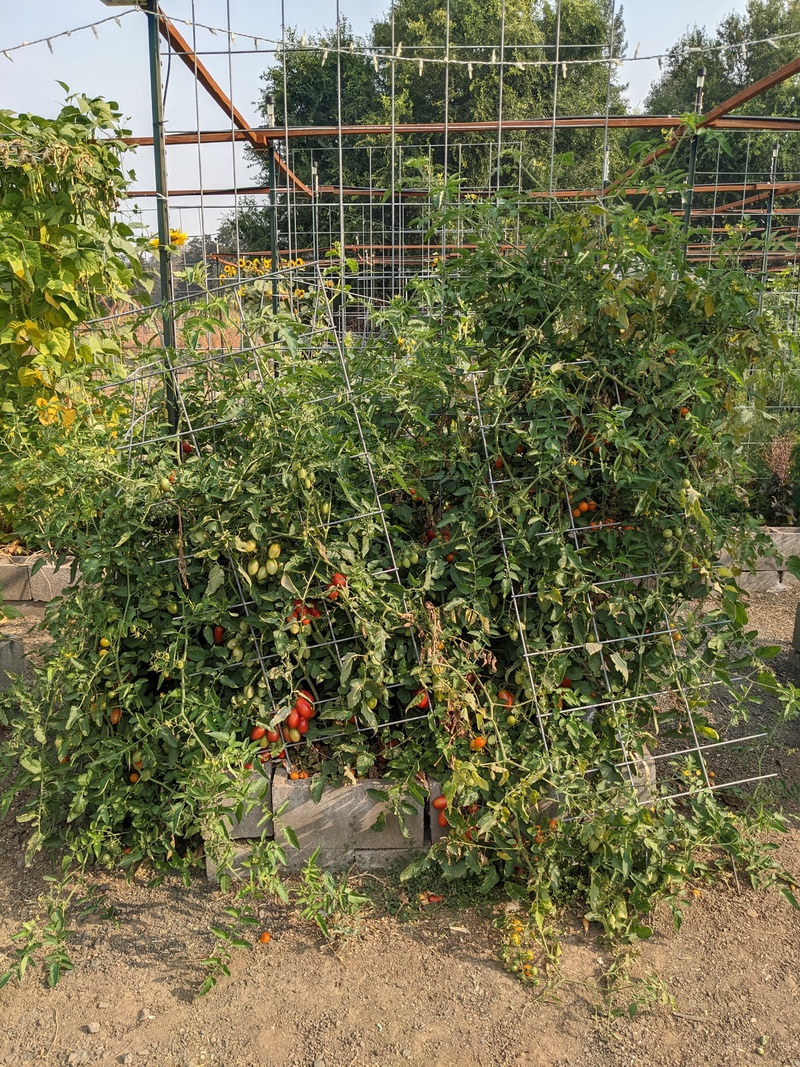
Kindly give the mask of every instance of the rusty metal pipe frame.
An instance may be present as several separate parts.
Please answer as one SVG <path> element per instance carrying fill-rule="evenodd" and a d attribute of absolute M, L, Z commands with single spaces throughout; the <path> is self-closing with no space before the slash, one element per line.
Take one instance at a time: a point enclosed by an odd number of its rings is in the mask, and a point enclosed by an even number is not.
<path fill-rule="evenodd" d="M 268 140 L 339 137 L 339 126 L 294 126 L 287 129 L 275 128 L 271 130 L 243 126 L 233 130 L 207 131 L 187 131 L 166 136 L 166 145 L 195 145 L 199 143 L 227 143 L 231 141 L 247 141 L 262 149 Z M 710 124 L 716 129 L 745 132 L 750 131 L 800 132 L 800 118 L 788 116 L 723 116 Z M 393 132 L 398 136 L 445 133 L 445 123 L 405 123 L 392 127 L 386 124 L 348 124 L 341 127 L 341 136 L 390 136 Z M 680 129 L 683 124 L 676 116 L 609 116 L 609 129 Z M 604 116 L 561 116 L 556 118 L 556 128 L 561 129 L 603 129 L 607 123 Z M 501 120 L 502 131 L 550 131 L 553 121 L 552 117 L 511 120 Z M 498 122 L 464 121 L 447 123 L 447 132 L 494 133 L 498 128 Z M 152 144 L 152 138 L 131 136 L 122 139 L 127 145 L 144 146 Z"/>

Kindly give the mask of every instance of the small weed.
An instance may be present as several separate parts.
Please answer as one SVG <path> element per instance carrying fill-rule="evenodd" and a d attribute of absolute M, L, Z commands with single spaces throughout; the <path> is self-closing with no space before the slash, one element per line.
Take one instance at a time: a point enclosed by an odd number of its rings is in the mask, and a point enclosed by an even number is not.
<path fill-rule="evenodd" d="M 320 869 L 318 862 L 319 847 L 309 858 L 301 873 L 301 882 L 295 893 L 295 902 L 300 909 L 303 918 L 316 924 L 328 942 L 333 943 L 358 934 L 362 917 L 371 905 L 370 898 L 357 892 L 350 886 L 347 876 L 336 877 L 328 871 Z"/>
<path fill-rule="evenodd" d="M 211 926 L 211 932 L 215 935 L 216 941 L 214 949 L 210 955 L 201 961 L 201 965 L 208 968 L 208 972 L 198 991 L 198 996 L 203 996 L 216 986 L 218 980 L 221 976 L 230 977 L 229 965 L 233 956 L 233 949 L 251 949 L 254 944 L 242 935 L 242 931 L 258 925 L 259 919 L 250 905 L 239 907 L 232 905 L 224 909 L 224 914 L 234 921 L 226 926 Z"/>
<path fill-rule="evenodd" d="M 42 963 L 49 987 L 54 987 L 63 973 L 72 969 L 73 964 L 66 946 L 67 940 L 73 932 L 67 925 L 67 916 L 73 911 L 81 921 L 92 914 L 108 919 L 113 918 L 115 912 L 104 904 L 94 890 L 87 886 L 81 872 L 72 868 L 67 861 L 63 867 L 61 877 L 45 876 L 45 881 L 50 884 L 50 889 L 38 897 L 39 911 L 34 918 L 22 924 L 20 929 L 10 937 L 16 944 L 13 961 L 0 975 L 0 989 L 13 979 L 21 982 L 30 966 Z"/>

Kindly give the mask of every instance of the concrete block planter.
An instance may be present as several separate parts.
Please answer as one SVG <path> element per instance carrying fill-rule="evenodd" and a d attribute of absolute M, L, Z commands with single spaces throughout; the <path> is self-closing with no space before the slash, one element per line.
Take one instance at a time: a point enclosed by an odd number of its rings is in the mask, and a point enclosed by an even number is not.
<path fill-rule="evenodd" d="M 17 675 L 28 676 L 28 667 L 22 642 L 8 638 L 0 638 L 0 691 L 7 689 L 14 681 L 13 676 Z"/>
<path fill-rule="evenodd" d="M 232 840 L 253 839 L 260 838 L 264 834 L 269 837 L 273 836 L 274 828 L 271 816 L 272 806 L 271 777 L 265 777 L 256 771 L 250 775 L 249 795 L 240 821 L 232 815 L 229 821 L 229 835 Z M 231 809 L 235 806 L 232 801 L 226 800 L 224 806 Z"/>
<path fill-rule="evenodd" d="M 58 569 L 51 563 L 44 563 L 33 573 L 34 566 L 41 560 L 41 556 L 13 556 L 5 559 L 0 565 L 0 587 L 4 601 L 30 601 L 47 602 L 63 594 L 71 583 L 71 571 L 72 559 L 65 559 Z"/>
<path fill-rule="evenodd" d="M 16 559 L 26 559 L 26 557 L 13 557 L 15 562 L 0 562 L 0 587 L 4 601 L 26 601 L 31 600 L 30 578 L 30 567 L 26 563 L 16 562 Z"/>
<path fill-rule="evenodd" d="M 291 781 L 279 770 L 273 778 L 272 789 L 273 811 L 277 812 L 286 803 L 286 810 L 274 818 L 276 839 L 282 839 L 281 828 L 288 827 L 295 831 L 301 850 L 287 849 L 290 868 L 300 869 L 316 847 L 320 847 L 320 865 L 340 870 L 362 860 L 371 867 L 387 866 L 425 848 L 423 810 L 415 804 L 416 814 L 406 816 L 406 827 L 410 834 L 409 838 L 404 837 L 398 819 L 387 812 L 384 830 L 376 831 L 371 828 L 386 806 L 368 794 L 372 790 L 386 791 L 390 783 L 379 780 L 365 780 L 337 788 L 326 787 L 319 802 L 315 803 L 311 797 L 309 780 Z"/>
<path fill-rule="evenodd" d="M 781 592 L 788 589 L 800 590 L 800 582 L 786 570 L 778 565 L 773 557 L 758 557 L 755 574 L 744 569 L 737 580 L 742 589 L 751 592 Z M 800 555 L 800 527 L 764 527 L 765 532 L 769 535 L 778 554 L 783 558 L 793 555 Z M 721 553 L 720 562 L 723 566 L 729 566 L 737 561 L 731 559 L 729 553 Z"/>
<path fill-rule="evenodd" d="M 415 853 L 426 849 L 423 809 L 414 803 L 415 814 L 406 816 L 406 825 L 411 837 L 404 838 L 398 818 L 387 812 L 385 829 L 378 831 L 371 829 L 386 805 L 368 794 L 370 790 L 385 791 L 391 783 L 380 780 L 363 780 L 347 786 L 325 788 L 318 804 L 311 797 L 311 780 L 289 780 L 282 769 L 276 769 L 270 784 L 257 774 L 253 775 L 253 793 L 256 803 L 239 821 L 231 821 L 229 832 L 237 847 L 229 872 L 235 877 L 240 871 L 242 862 L 253 853 L 246 840 L 260 837 L 264 829 L 284 846 L 290 870 L 300 870 L 316 848 L 320 847 L 319 865 L 333 869 L 343 869 L 354 865 L 363 869 L 382 869 L 399 862 L 407 862 Z M 298 836 L 299 851 L 288 845 L 281 831 L 286 826 Z M 219 882 L 218 866 L 208 857 L 206 865 L 208 880 Z M 277 811 L 285 804 L 285 811 L 259 826 L 265 814 Z"/>

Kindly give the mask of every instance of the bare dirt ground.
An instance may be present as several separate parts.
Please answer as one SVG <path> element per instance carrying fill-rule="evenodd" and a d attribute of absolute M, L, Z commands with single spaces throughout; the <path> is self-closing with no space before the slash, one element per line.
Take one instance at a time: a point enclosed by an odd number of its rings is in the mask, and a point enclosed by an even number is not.
<path fill-rule="evenodd" d="M 407 1064 L 429 1067 L 640 1067 L 686 1067 L 756 1063 L 800 1067 L 800 917 L 777 891 L 753 891 L 742 870 L 692 899 L 678 935 L 666 910 L 655 915 L 655 936 L 639 948 L 612 998 L 607 997 L 607 979 L 615 958 L 592 928 L 585 934 L 578 914 L 561 917 L 563 956 L 544 990 L 526 987 L 504 972 L 497 958 L 500 897 L 479 908 L 454 887 L 440 904 L 422 907 L 414 893 L 404 905 L 391 878 L 362 875 L 355 882 L 377 899 L 360 932 L 332 951 L 300 916 L 279 906 L 264 905 L 259 919 L 271 943 L 234 951 L 230 973 L 203 999 L 195 995 L 206 972 L 200 963 L 215 943 L 209 925 L 223 921 L 227 899 L 198 877 L 188 889 L 177 883 L 154 889 L 105 874 L 93 877 L 94 888 L 115 911 L 114 920 L 92 917 L 75 925 L 70 947 L 74 966 L 51 991 L 38 970 L 0 990 L 0 1063 L 11 1067 L 117 1063 L 161 1067 L 400 1067 Z M 45 868 L 24 869 L 15 827 L 0 827 L 0 971 L 7 967 L 14 948 L 9 936 L 34 914 Z M 775 799 L 784 805 L 792 829 L 779 839 L 778 859 L 789 870 L 800 874 L 800 726 L 796 721 L 783 729 L 762 757 L 765 767 L 776 767 Z M 764 640 L 789 645 L 797 598 L 762 595 L 751 599 L 751 618 Z M 775 664 L 780 676 L 800 685 L 800 675 L 784 653 Z"/>

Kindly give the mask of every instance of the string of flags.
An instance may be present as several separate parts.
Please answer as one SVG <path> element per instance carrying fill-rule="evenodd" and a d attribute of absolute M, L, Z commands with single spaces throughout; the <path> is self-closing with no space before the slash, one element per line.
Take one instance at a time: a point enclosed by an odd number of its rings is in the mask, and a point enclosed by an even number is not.
<path fill-rule="evenodd" d="M 668 52 L 640 55 L 641 46 L 638 42 L 632 55 L 566 59 L 562 56 L 552 59 L 518 59 L 520 49 L 541 49 L 556 48 L 555 44 L 507 45 L 507 50 L 512 51 L 514 58 L 498 60 L 498 47 L 489 45 L 448 45 L 444 57 L 413 55 L 403 53 L 406 47 L 401 40 L 393 50 L 358 49 L 352 41 L 345 47 L 338 48 L 332 44 L 309 43 L 307 33 L 303 31 L 298 44 L 209 25 L 187 19 L 172 18 L 173 23 L 204 30 L 215 36 L 221 35 L 228 38 L 232 47 L 240 38 L 251 42 L 257 52 L 263 44 L 265 54 L 273 53 L 276 60 L 285 59 L 287 53 L 293 51 L 321 51 L 321 65 L 325 64 L 330 54 L 348 54 L 369 59 L 377 73 L 383 64 L 410 62 L 416 65 L 420 77 L 428 65 L 464 66 L 471 81 L 476 67 L 497 66 L 499 61 L 504 66 L 519 69 L 549 67 L 560 68 L 561 77 L 566 78 L 569 67 L 612 64 L 620 68 L 627 63 L 656 61 L 661 71 L 665 60 L 696 54 L 739 52 L 746 61 L 753 47 L 764 44 L 776 50 L 780 49 L 780 42 L 800 37 L 800 32 L 791 33 L 729 44 L 685 47 L 681 52 Z M 53 42 L 89 29 L 99 41 L 98 28 L 113 21 L 120 27 L 122 18 L 141 10 L 136 6 L 127 10 L 91 23 L 0 49 L 6 59 L 13 62 L 13 52 L 44 43 L 53 54 Z M 454 57 L 449 53 L 460 47 L 475 52 L 490 50 L 488 59 Z M 578 48 L 605 51 L 608 45 L 602 44 L 571 45 L 559 44 L 559 51 Z M 420 46 L 438 47 L 445 51 L 445 46 Z"/>
<path fill-rule="evenodd" d="M 122 26 L 121 19 L 133 13 L 135 9 L 132 8 L 119 14 L 106 17 L 96 22 L 79 26 L 30 41 L 23 41 L 19 44 L 0 49 L 6 59 L 13 62 L 12 53 L 28 47 L 42 44 L 46 44 L 51 54 L 55 54 L 52 42 L 60 38 L 69 38 L 75 33 L 87 30 L 91 30 L 95 38 L 99 40 L 98 27 L 112 21 L 118 26 Z"/>

